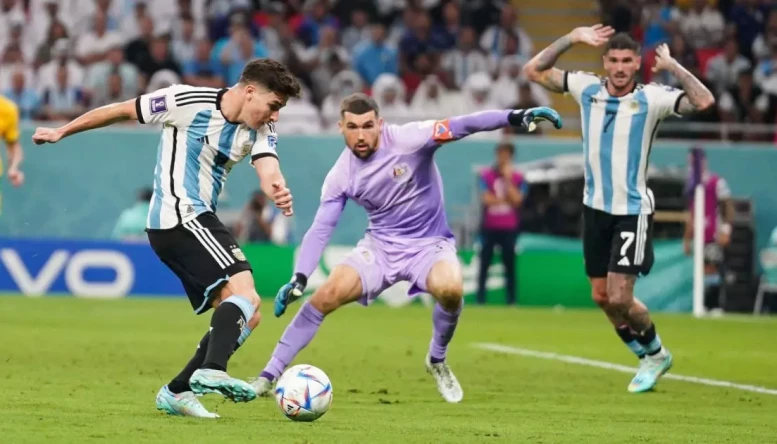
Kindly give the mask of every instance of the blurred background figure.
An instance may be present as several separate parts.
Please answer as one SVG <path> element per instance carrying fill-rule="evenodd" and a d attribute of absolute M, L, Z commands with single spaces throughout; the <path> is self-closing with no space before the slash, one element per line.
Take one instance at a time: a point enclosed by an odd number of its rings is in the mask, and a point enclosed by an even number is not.
<path fill-rule="evenodd" d="M 257 191 L 252 194 L 251 198 L 244 207 L 239 219 L 234 226 L 233 230 L 237 239 L 242 242 L 271 243 L 279 245 L 283 245 L 287 243 L 289 238 L 289 219 L 281 216 L 280 212 L 272 205 L 267 205 L 267 199 L 264 193 L 260 191 Z"/>
<path fill-rule="evenodd" d="M 137 242 L 147 242 L 147 236 L 145 231 L 149 208 L 153 193 L 152 189 L 148 188 L 144 188 L 138 191 L 137 199 L 133 205 L 122 211 L 113 229 L 111 237 L 118 240 Z"/>
<path fill-rule="evenodd" d="M 477 303 L 482 304 L 486 303 L 486 283 L 495 248 L 498 246 L 504 267 L 506 303 L 512 305 L 517 303 L 517 275 L 516 258 L 518 253 L 516 249 L 520 226 L 520 209 L 525 196 L 528 191 L 528 186 L 520 172 L 513 167 L 515 148 L 510 142 L 502 142 L 496 148 L 496 157 L 494 165 L 482 171 L 480 178 L 481 200 L 483 211 L 481 226 L 480 266 L 478 276 Z"/>

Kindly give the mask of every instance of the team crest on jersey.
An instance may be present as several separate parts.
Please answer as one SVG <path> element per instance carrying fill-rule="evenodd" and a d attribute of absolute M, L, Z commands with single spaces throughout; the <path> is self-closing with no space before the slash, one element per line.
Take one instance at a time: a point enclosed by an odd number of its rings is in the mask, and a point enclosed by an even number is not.
<path fill-rule="evenodd" d="M 251 142 L 247 142 L 242 145 L 242 155 L 245 156 L 251 151 L 252 147 L 252 143 Z"/>
<path fill-rule="evenodd" d="M 151 98 L 149 102 L 150 114 L 156 114 L 161 113 L 167 111 L 166 98 L 164 95 L 159 97 L 155 97 Z"/>
<path fill-rule="evenodd" d="M 277 137 L 273 135 L 268 135 L 267 138 L 268 145 L 271 149 L 275 150 L 276 149 L 277 141 Z"/>
<path fill-rule="evenodd" d="M 246 261 L 246 257 L 239 247 L 235 246 L 232 246 L 231 251 L 233 255 L 237 260 L 242 261 Z"/>
<path fill-rule="evenodd" d="M 401 183 L 405 183 L 411 179 L 411 169 L 407 163 L 400 163 L 393 166 L 390 172 L 392 179 L 396 182 Z"/>
<path fill-rule="evenodd" d="M 374 257 L 370 251 L 366 249 L 360 247 L 359 252 L 359 253 L 367 264 L 372 264 L 374 261 Z"/>

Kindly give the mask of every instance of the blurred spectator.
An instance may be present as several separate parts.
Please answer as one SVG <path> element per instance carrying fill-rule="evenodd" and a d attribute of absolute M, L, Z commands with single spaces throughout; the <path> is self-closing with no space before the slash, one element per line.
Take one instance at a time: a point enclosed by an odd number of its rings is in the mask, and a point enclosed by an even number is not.
<path fill-rule="evenodd" d="M 636 20 L 636 18 L 633 13 L 633 3 L 627 0 L 616 0 L 605 10 L 606 24 L 612 26 L 616 33 L 620 33 L 621 32 L 632 33 Z"/>
<path fill-rule="evenodd" d="M 411 70 L 415 63 L 415 59 L 421 54 L 425 54 L 434 53 L 441 49 L 441 44 L 435 40 L 435 36 L 431 32 L 431 23 L 429 15 L 425 12 L 416 13 L 413 27 L 408 33 L 403 36 L 399 46 L 399 53 L 400 73 Z"/>
<path fill-rule="evenodd" d="M 405 35 L 411 33 L 416 22 L 416 16 L 423 12 L 415 8 L 407 7 L 403 9 L 401 17 L 393 22 L 387 32 L 387 41 L 390 46 L 399 48 L 401 41 Z"/>
<path fill-rule="evenodd" d="M 439 43 L 440 49 L 447 50 L 453 49 L 456 46 L 458 37 L 461 30 L 461 13 L 459 4 L 453 0 L 448 0 L 444 5 L 442 9 L 442 22 L 434 28 L 434 32 L 436 35 L 436 39 Z"/>
<path fill-rule="evenodd" d="M 369 25 L 369 17 L 367 11 L 363 9 L 356 9 L 351 12 L 349 26 L 344 29 L 342 33 L 342 45 L 347 51 L 351 52 L 360 42 L 369 40 L 371 33 Z"/>
<path fill-rule="evenodd" d="M 211 59 L 220 65 L 221 71 L 225 81 L 229 85 L 236 84 L 239 79 L 243 68 L 248 61 L 255 58 L 267 57 L 267 52 L 264 46 L 258 41 L 254 41 L 243 15 L 234 15 L 231 20 L 229 31 L 230 37 L 222 39 L 215 44 L 212 51 Z"/>
<path fill-rule="evenodd" d="M 120 25 L 120 31 L 124 40 L 128 42 L 137 38 L 140 34 L 140 22 L 145 18 L 153 19 L 149 13 L 148 0 L 132 0 L 134 3 L 134 7 L 131 14 L 124 15 Z"/>
<path fill-rule="evenodd" d="M 406 99 L 406 90 L 404 85 L 398 76 L 386 73 L 380 75 L 372 86 L 372 95 L 379 107 L 379 111 L 382 117 L 388 121 L 400 124 L 408 122 L 413 120 L 405 101 Z"/>
<path fill-rule="evenodd" d="M 412 99 L 410 106 L 410 110 L 413 116 L 420 120 L 440 119 L 448 117 L 450 110 L 450 99 L 454 93 L 447 90 L 444 84 L 440 80 L 437 75 L 428 75 L 419 85 Z"/>
<path fill-rule="evenodd" d="M 82 1 L 76 7 L 73 13 L 76 17 L 75 25 L 78 29 L 85 30 L 93 30 L 97 27 L 96 22 L 99 20 L 104 20 L 106 30 L 120 34 L 121 26 L 121 16 L 116 9 L 111 10 L 111 6 L 112 0 L 89 0 Z M 118 4 L 120 1 L 114 0 Z"/>
<path fill-rule="evenodd" d="M 364 85 L 359 75 L 353 71 L 343 71 L 334 76 L 330 84 L 329 93 L 324 99 L 322 105 L 321 115 L 324 128 L 331 130 L 337 130 L 337 123 L 340 119 L 340 103 L 343 98 L 353 93 L 360 92 L 364 89 Z"/>
<path fill-rule="evenodd" d="M 422 53 L 416 57 L 411 71 L 405 72 L 401 77 L 406 89 L 406 96 L 411 98 L 414 94 L 419 84 L 428 76 L 438 71 L 438 59 L 436 54 Z"/>
<path fill-rule="evenodd" d="M 140 94 L 132 88 L 128 88 L 120 70 L 114 67 L 108 74 L 105 83 L 105 87 L 95 90 L 90 101 L 90 106 L 94 108 L 103 106 L 128 100 Z"/>
<path fill-rule="evenodd" d="M 753 43 L 752 52 L 757 64 L 762 59 L 769 58 L 771 54 L 769 42 L 777 41 L 777 9 L 773 9 L 768 16 L 765 26 L 765 28 L 763 32 L 757 36 Z"/>
<path fill-rule="evenodd" d="M 177 0 L 177 2 L 152 2 L 149 6 L 149 11 L 157 17 L 164 17 L 161 11 L 157 11 L 161 6 L 162 3 L 166 3 L 171 5 L 170 10 L 172 25 L 171 31 L 173 38 L 180 38 L 183 26 L 182 21 L 184 17 L 191 17 L 194 25 L 194 38 L 199 39 L 209 37 L 206 23 L 205 10 L 207 0 Z"/>
<path fill-rule="evenodd" d="M 719 47 L 723 39 L 725 24 L 721 13 L 708 4 L 708 0 L 694 0 L 692 9 L 679 17 L 679 25 L 681 31 L 691 46 L 698 49 Z"/>
<path fill-rule="evenodd" d="M 326 25 L 319 28 L 319 40 L 317 44 L 308 48 L 302 50 L 297 56 L 303 64 L 305 71 L 310 72 L 314 96 L 321 99 L 325 96 L 332 78 L 340 71 L 349 65 L 349 54 L 345 49 L 337 43 L 337 29 Z"/>
<path fill-rule="evenodd" d="M 309 100 L 310 94 L 302 94 L 302 98 L 289 98 L 286 105 L 283 109 L 283 118 L 277 125 L 284 134 L 309 134 L 311 135 L 320 134 L 323 130 L 321 119 L 318 108 Z"/>
<path fill-rule="evenodd" d="M 773 94 L 777 94 L 777 40 L 773 40 L 769 42 L 770 52 L 770 57 L 762 60 L 758 64 L 754 72 L 754 81 L 760 88 Z"/>
<path fill-rule="evenodd" d="M 532 106 L 550 106 L 551 100 L 546 90 L 541 86 L 522 77 L 521 66 L 516 59 L 507 58 L 502 60 L 501 66 L 499 72 L 499 76 L 494 83 L 491 90 L 496 103 L 499 108 L 514 108 L 516 103 L 537 103 Z"/>
<path fill-rule="evenodd" d="M 7 45 L 8 33 L 13 23 L 24 22 L 25 17 L 22 2 L 21 0 L 0 0 L 0 50 L 3 50 Z"/>
<path fill-rule="evenodd" d="M 234 228 L 236 238 L 243 242 L 270 242 L 273 235 L 273 220 L 275 217 L 272 205 L 267 205 L 266 196 L 262 191 L 257 191 L 252 194 L 251 200 L 246 204 L 238 222 Z"/>
<path fill-rule="evenodd" d="M 182 80 L 178 73 L 169 69 L 164 69 L 157 71 L 149 78 L 144 92 L 148 93 L 177 84 L 180 84 Z"/>
<path fill-rule="evenodd" d="M 355 48 L 353 67 L 362 77 L 367 84 L 373 84 L 380 75 L 385 73 L 392 74 L 398 74 L 398 55 L 396 49 L 386 44 L 386 31 L 384 25 L 378 23 L 371 26 L 371 41 L 362 43 Z"/>
<path fill-rule="evenodd" d="M 10 71 L 10 80 L 11 86 L 3 92 L 3 95 L 15 103 L 19 109 L 20 119 L 28 120 L 37 118 L 40 110 L 40 98 L 37 91 L 32 86 L 27 84 L 26 76 L 24 71 L 20 69 L 14 69 Z"/>
<path fill-rule="evenodd" d="M 74 33 L 72 21 L 70 21 L 70 14 L 62 6 L 60 0 L 42 0 L 40 5 L 42 9 L 36 13 L 30 14 L 30 22 L 31 36 L 39 52 L 45 44 L 47 39 L 51 44 L 58 38 L 64 38 Z M 65 32 L 56 31 L 59 36 L 52 39 L 52 27 L 53 23 L 59 23 L 65 27 Z M 35 12 L 34 5 L 30 4 L 30 10 Z"/>
<path fill-rule="evenodd" d="M 172 45 L 172 53 L 173 57 L 179 64 L 184 65 L 194 60 L 196 50 L 195 29 L 193 18 L 190 16 L 185 16 L 180 19 L 181 23 L 181 29 L 180 34 L 173 38 Z"/>
<path fill-rule="evenodd" d="M 276 60 L 283 60 L 283 49 L 281 45 L 280 28 L 283 26 L 289 27 L 284 21 L 284 16 L 286 9 L 283 3 L 272 1 L 265 10 L 267 22 L 261 29 L 261 38 L 266 49 L 270 57 Z"/>
<path fill-rule="evenodd" d="M 194 59 L 187 62 L 182 65 L 183 79 L 185 83 L 193 86 L 197 86 L 219 88 L 225 86 L 219 65 L 213 62 L 210 57 L 212 47 L 209 40 L 205 39 L 200 39 L 196 45 Z"/>
<path fill-rule="evenodd" d="M 131 63 L 140 69 L 144 65 L 150 63 L 151 57 L 150 50 L 151 42 L 154 37 L 154 22 L 149 16 L 144 16 L 139 19 L 140 32 L 137 38 L 129 42 L 125 49 L 125 58 Z"/>
<path fill-rule="evenodd" d="M 103 12 L 99 11 L 94 15 L 92 22 L 93 26 L 90 32 L 83 34 L 79 39 L 76 48 L 76 55 L 83 65 L 87 65 L 104 60 L 109 49 L 115 45 L 124 43 L 122 35 L 115 31 L 109 31 L 107 28 L 107 18 Z"/>
<path fill-rule="evenodd" d="M 327 0 L 314 0 L 309 2 L 309 6 L 306 5 L 306 12 L 305 17 L 298 30 L 297 34 L 305 46 L 310 47 L 319 43 L 321 29 L 326 26 L 338 29 L 339 25 L 337 20 L 329 11 L 329 5 Z"/>
<path fill-rule="evenodd" d="M 25 64 L 21 49 L 17 43 L 6 47 L 5 51 L 0 59 L 0 63 L 3 69 L 0 69 L 0 90 L 12 88 L 12 78 L 15 72 L 20 72 L 24 73 L 25 81 L 25 86 L 31 87 L 36 84 L 36 77 L 34 72 L 29 65 Z"/>
<path fill-rule="evenodd" d="M 671 5 L 671 0 L 649 0 L 642 10 L 642 26 L 644 31 L 643 44 L 646 49 L 651 49 L 663 43 L 669 43 L 671 34 L 678 30 L 676 21 L 681 17 L 679 11 Z"/>
<path fill-rule="evenodd" d="M 144 75 L 146 79 L 150 80 L 157 72 L 164 70 L 172 71 L 180 76 L 181 72 L 180 66 L 171 55 L 168 40 L 165 36 L 155 37 L 151 42 L 150 49 L 151 58 L 138 66 L 140 73 Z"/>
<path fill-rule="evenodd" d="M 70 42 L 66 39 L 60 39 L 56 41 L 51 49 L 52 60 L 40 67 L 38 71 L 38 80 L 37 82 L 39 91 L 43 91 L 44 89 L 57 86 L 57 72 L 60 66 L 67 66 L 68 73 L 68 77 L 73 84 L 82 84 L 85 76 L 85 70 L 72 56 Z"/>
<path fill-rule="evenodd" d="M 141 92 L 138 88 L 139 71 L 136 67 L 124 59 L 124 51 L 122 45 L 116 44 L 108 50 L 107 56 L 106 60 L 92 65 L 87 70 L 85 86 L 90 93 L 98 98 L 98 101 L 103 102 L 105 97 L 111 95 L 127 96 L 128 98 Z M 110 82 L 116 79 L 108 78 L 114 74 L 118 77 L 120 84 L 118 88 L 118 93 L 110 94 L 109 90 L 114 89 Z"/>
<path fill-rule="evenodd" d="M 730 19 L 735 26 L 739 45 L 743 54 L 748 58 L 752 58 L 752 46 L 756 38 L 763 28 L 763 15 L 759 8 L 759 0 L 741 0 L 732 8 Z"/>
<path fill-rule="evenodd" d="M 491 93 L 492 82 L 490 77 L 486 72 L 473 73 L 468 77 L 463 86 L 461 95 L 457 97 L 456 104 L 452 107 L 456 110 L 454 114 L 464 114 L 498 108 L 498 107 Z M 473 135 L 477 138 L 483 136 Z M 478 133 L 482 135 L 487 133 Z"/>
<path fill-rule="evenodd" d="M 146 241 L 147 237 L 145 231 L 150 203 L 154 192 L 149 188 L 144 188 L 139 191 L 137 197 L 137 201 L 130 207 L 122 211 L 113 229 L 111 238 L 128 241 Z"/>
<path fill-rule="evenodd" d="M 458 88 L 462 88 L 467 78 L 474 73 L 489 71 L 489 64 L 487 58 L 476 45 L 476 36 L 474 28 L 470 26 L 465 26 L 460 29 L 457 47 L 444 55 L 441 62 L 441 68 L 449 73 L 454 85 Z"/>
<path fill-rule="evenodd" d="M 41 101 L 42 107 L 41 113 L 44 119 L 53 120 L 71 120 L 84 112 L 86 106 L 84 93 L 80 86 L 70 81 L 67 67 L 62 65 L 57 69 L 56 76 L 56 85 L 52 87 L 47 87 L 43 92 Z"/>
<path fill-rule="evenodd" d="M 737 84 L 721 95 L 718 107 L 721 121 L 726 122 L 761 123 L 764 121 L 765 114 L 769 112 L 771 99 L 754 83 L 752 72 L 747 70 L 740 73 Z"/>
<path fill-rule="evenodd" d="M 48 63 L 54 56 L 53 51 L 56 41 L 63 39 L 67 43 L 68 35 L 67 30 L 63 24 L 57 20 L 51 23 L 44 41 L 39 44 L 33 63 L 36 69 L 40 68 L 43 64 Z"/>
<path fill-rule="evenodd" d="M 513 6 L 509 4 L 505 4 L 502 8 L 499 20 L 499 24 L 490 26 L 483 34 L 480 40 L 480 45 L 488 54 L 492 55 L 501 56 L 504 52 L 507 36 L 509 33 L 513 33 L 518 38 L 518 53 L 527 59 L 532 56 L 533 44 L 529 35 L 518 24 L 517 14 Z"/>
<path fill-rule="evenodd" d="M 22 53 L 23 58 L 25 62 L 32 62 L 34 59 L 36 48 L 35 39 L 31 38 L 28 32 L 25 32 L 25 28 L 26 24 L 23 18 L 13 17 L 7 22 L 10 24 L 9 31 L 5 40 L 5 47 L 14 46 L 18 46 Z"/>
<path fill-rule="evenodd" d="M 732 87 L 736 84 L 740 72 L 751 69 L 750 61 L 739 53 L 738 42 L 734 39 L 726 41 L 723 48 L 723 52 L 710 59 L 707 65 L 706 72 L 706 77 L 715 87 L 715 92 L 718 96 Z"/>
<path fill-rule="evenodd" d="M 499 247 L 506 283 L 506 303 L 511 306 L 517 302 L 516 267 L 516 248 L 520 226 L 520 210 L 529 187 L 520 172 L 514 169 L 513 164 L 515 148 L 511 143 L 503 142 L 496 147 L 496 164 L 480 173 L 480 183 L 481 201 L 483 209 L 480 234 L 481 241 L 480 256 L 480 264 L 478 278 L 477 303 L 485 304 L 486 282 L 495 247 Z"/>
<path fill-rule="evenodd" d="M 530 60 L 523 54 L 519 53 L 519 42 L 518 37 L 513 31 L 505 34 L 506 41 L 505 39 L 504 53 L 500 57 L 496 57 L 492 54 L 489 61 L 492 73 L 498 75 L 500 63 L 504 60 L 512 60 L 521 65 L 521 66 Z"/>

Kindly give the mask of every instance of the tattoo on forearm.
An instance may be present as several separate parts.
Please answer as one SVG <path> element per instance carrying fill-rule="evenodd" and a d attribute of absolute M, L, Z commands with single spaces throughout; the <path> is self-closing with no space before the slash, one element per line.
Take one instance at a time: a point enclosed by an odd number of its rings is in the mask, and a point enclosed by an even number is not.
<path fill-rule="evenodd" d="M 558 58 L 572 46 L 571 38 L 567 34 L 557 40 L 545 49 L 538 55 L 536 68 L 540 71 L 546 70 L 554 66 Z"/>
<path fill-rule="evenodd" d="M 684 113 L 693 112 L 705 107 L 705 104 L 714 99 L 714 97 L 707 87 L 697 78 L 678 63 L 675 63 L 671 69 L 671 73 L 677 78 L 686 94 L 686 96 L 681 100 L 679 108 L 680 113 Z"/>

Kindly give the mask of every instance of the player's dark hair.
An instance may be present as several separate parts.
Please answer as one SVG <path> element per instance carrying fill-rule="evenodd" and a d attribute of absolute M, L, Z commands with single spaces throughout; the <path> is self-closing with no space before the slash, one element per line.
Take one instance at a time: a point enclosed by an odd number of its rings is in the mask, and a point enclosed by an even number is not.
<path fill-rule="evenodd" d="M 354 93 L 344 98 L 341 103 L 340 112 L 342 118 L 346 112 L 359 115 L 374 111 L 377 116 L 379 113 L 379 108 L 375 100 L 371 97 L 363 93 Z"/>
<path fill-rule="evenodd" d="M 512 143 L 508 142 L 501 142 L 497 145 L 496 150 L 497 152 L 502 151 L 506 151 L 512 156 L 514 156 L 515 152 L 515 147 Z"/>
<path fill-rule="evenodd" d="M 242 71 L 239 83 L 244 84 L 249 84 L 260 85 L 277 94 L 289 97 L 300 97 L 300 93 L 301 89 L 300 84 L 296 77 L 281 63 L 271 59 L 261 58 L 249 61 Z"/>
<path fill-rule="evenodd" d="M 621 32 L 616 34 L 610 38 L 605 46 L 604 51 L 605 55 L 609 50 L 631 50 L 639 54 L 641 50 L 640 44 L 627 33 Z"/>

